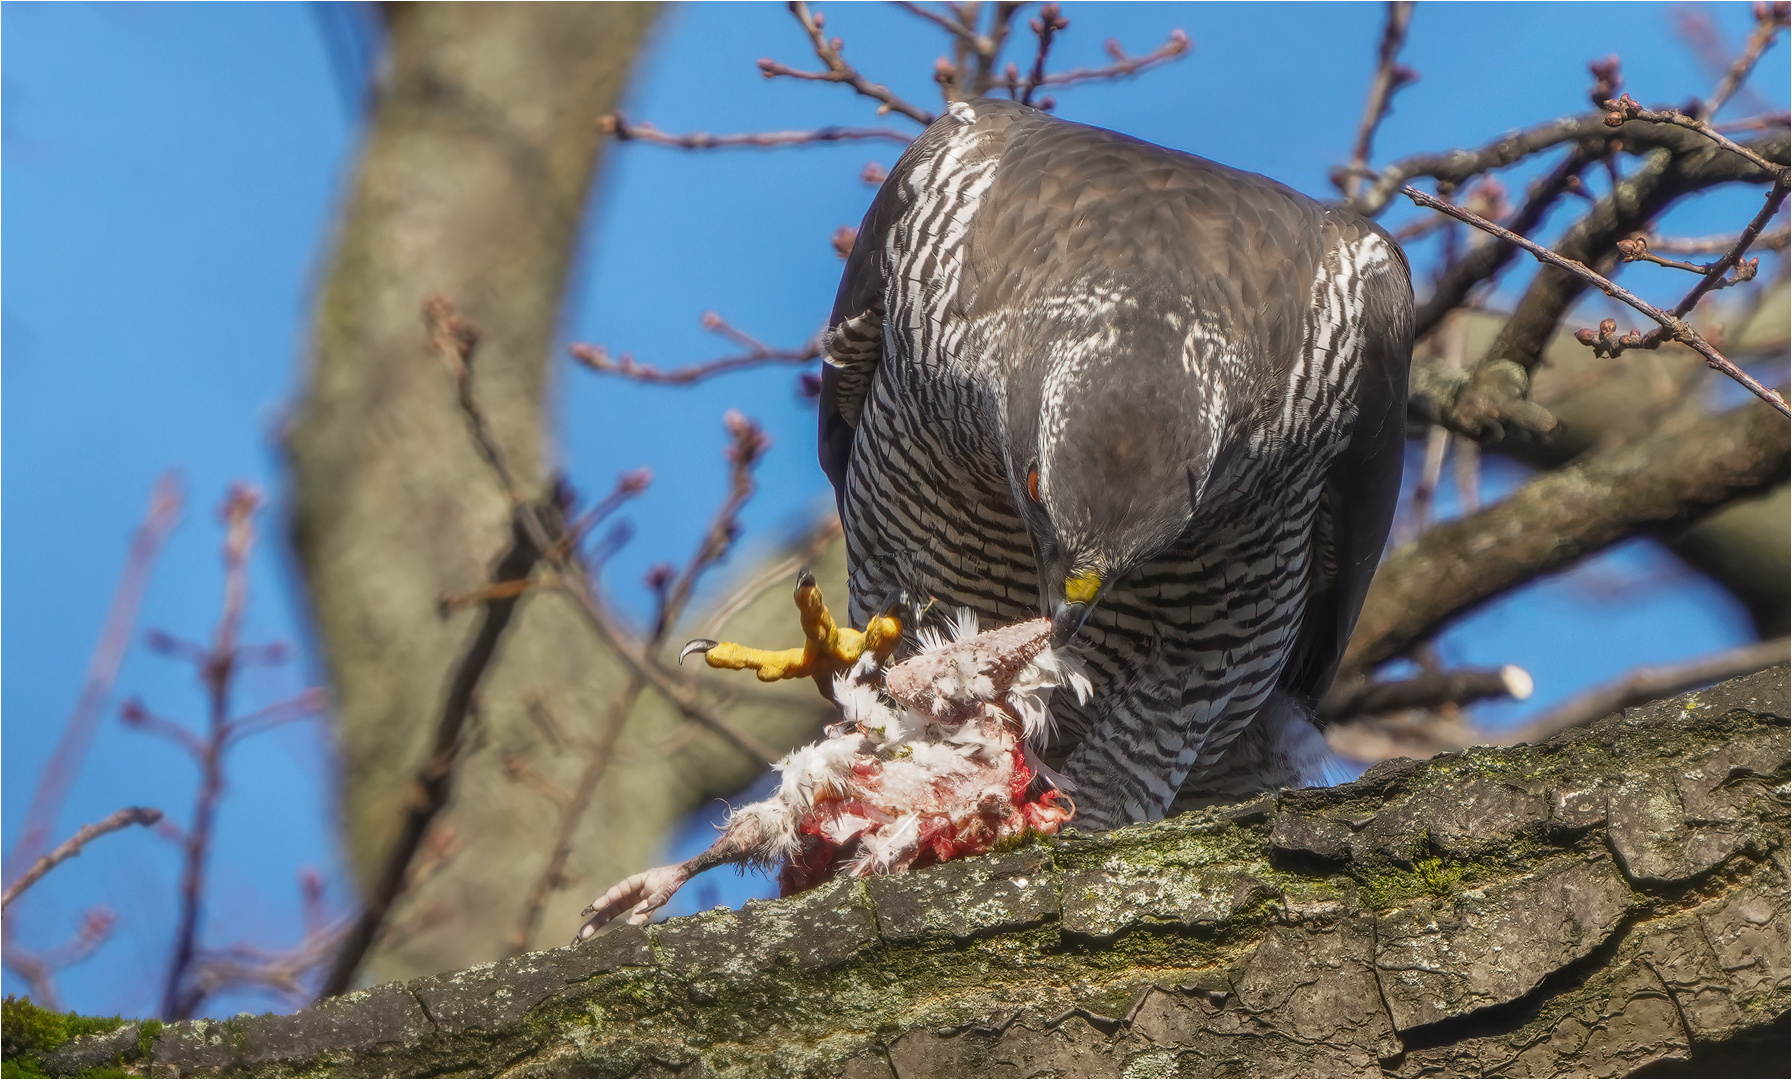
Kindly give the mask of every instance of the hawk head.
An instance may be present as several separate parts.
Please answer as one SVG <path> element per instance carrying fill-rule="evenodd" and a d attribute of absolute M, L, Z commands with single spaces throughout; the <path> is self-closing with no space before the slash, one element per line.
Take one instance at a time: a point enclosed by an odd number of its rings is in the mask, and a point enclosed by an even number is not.
<path fill-rule="evenodd" d="M 1053 618 L 1057 644 L 1068 641 L 1114 582 L 1165 550 L 1189 530 L 1220 467 L 1229 460 L 1227 387 L 1219 366 L 1201 362 L 1176 316 L 1122 309 L 1125 318 L 1107 321 L 1098 332 L 1059 337 L 1042 347 L 1032 364 L 1016 366 L 1006 394 L 1005 456 L 1015 500 L 1032 540 L 1040 579 L 1042 613 Z"/>

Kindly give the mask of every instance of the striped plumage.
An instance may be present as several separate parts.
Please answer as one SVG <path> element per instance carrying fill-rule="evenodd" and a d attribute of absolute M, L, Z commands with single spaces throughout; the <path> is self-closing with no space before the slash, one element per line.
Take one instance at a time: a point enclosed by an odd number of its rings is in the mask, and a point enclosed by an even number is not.
<path fill-rule="evenodd" d="M 1409 275 L 1400 249 L 1379 227 L 1258 176 L 986 98 L 954 106 L 906 151 L 865 216 L 831 318 L 821 411 L 821 461 L 836 489 L 848 545 L 852 618 L 860 623 L 898 587 L 946 612 L 966 605 L 992 624 L 1054 614 L 1087 666 L 1095 691 L 1089 704 L 1053 703 L 1061 730 L 1047 758 L 1060 761 L 1086 828 L 1161 817 L 1176 795 L 1235 794 L 1298 781 L 1297 747 L 1315 740 L 1302 713 L 1329 684 L 1389 530 L 1399 479 L 1412 318 Z"/>

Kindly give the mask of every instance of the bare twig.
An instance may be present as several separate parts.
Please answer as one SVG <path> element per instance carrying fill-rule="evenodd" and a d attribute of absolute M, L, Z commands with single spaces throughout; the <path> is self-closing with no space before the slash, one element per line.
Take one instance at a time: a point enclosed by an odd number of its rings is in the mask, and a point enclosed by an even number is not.
<path fill-rule="evenodd" d="M 1784 111 L 1760 115 L 1714 125 L 1714 129 L 1724 133 L 1749 132 L 1786 128 L 1792 121 L 1792 114 Z"/>
<path fill-rule="evenodd" d="M 205 741 L 185 725 L 151 712 L 139 699 L 133 698 L 124 703 L 120 711 L 121 722 L 146 733 L 164 739 L 183 751 L 198 765 L 203 768 L 206 751 Z M 186 843 L 183 830 L 182 845 Z"/>
<path fill-rule="evenodd" d="M 452 776 L 466 729 L 474 712 L 476 695 L 519 600 L 520 592 L 485 598 L 483 618 L 454 669 L 429 753 L 415 776 L 416 790 L 375 885 L 363 903 L 362 911 L 345 933 L 321 989 L 322 997 L 345 993 L 362 960 L 384 926 L 395 901 L 415 878 L 414 864 L 451 792 Z M 491 580 L 495 584 L 528 580 L 538 562 L 556 548 L 554 533 L 540 522 L 537 506 L 521 492 L 490 432 L 470 388 L 472 362 L 479 336 L 477 328 L 461 318 L 450 300 L 435 296 L 424 306 L 431 339 L 456 381 L 460 403 L 472 437 L 500 480 L 513 511 L 511 545 L 495 566 Z"/>
<path fill-rule="evenodd" d="M 629 122 L 619 112 L 599 118 L 601 130 L 620 141 L 637 141 L 690 150 L 737 148 L 772 148 L 854 141 L 883 140 L 905 145 L 913 141 L 912 135 L 889 128 L 852 128 L 832 125 L 805 131 L 752 132 L 715 135 L 704 132 L 676 134 L 661 131 L 649 122 Z"/>
<path fill-rule="evenodd" d="M 1164 43 L 1144 54 L 1129 57 L 1117 41 L 1111 39 L 1103 44 L 1114 63 L 1099 67 L 1070 69 L 1066 71 L 1045 74 L 1024 84 L 1030 89 L 1035 86 L 1068 86 L 1086 82 L 1118 79 L 1134 75 L 1192 53 L 1192 42 L 1186 32 L 1180 29 L 1172 29 Z"/>
<path fill-rule="evenodd" d="M 306 978 L 332 958 L 343 934 L 348 931 L 350 919 L 330 919 L 323 901 L 323 880 L 315 870 L 305 869 L 299 875 L 305 930 L 300 942 L 288 950 L 266 950 L 239 942 L 221 949 L 204 951 L 196 963 L 192 979 L 199 994 L 207 997 L 232 989 L 258 989 L 274 992 L 295 1008 L 311 997 Z"/>
<path fill-rule="evenodd" d="M 1389 0 L 1386 19 L 1379 47 L 1377 67 L 1371 82 L 1347 174 L 1344 178 L 1344 194 L 1347 199 L 1355 199 L 1362 182 L 1370 157 L 1375 130 L 1390 111 L 1393 94 L 1419 77 L 1414 71 L 1396 62 L 1415 6 L 1413 0 Z"/>
<path fill-rule="evenodd" d="M 176 938 L 164 986 L 162 1015 L 167 1020 L 189 1019 L 203 998 L 189 983 L 189 972 L 196 956 L 205 889 L 205 879 L 218 800 L 224 787 L 223 758 L 231 732 L 230 696 L 238 655 L 238 640 L 248 593 L 248 561 L 254 541 L 253 515 L 261 497 L 250 487 L 238 483 L 231 488 L 220 511 L 227 527 L 223 551 L 225 578 L 223 605 L 211 648 L 199 669 L 208 699 L 207 735 L 198 758 L 201 776 L 192 821 L 185 833 Z"/>
<path fill-rule="evenodd" d="M 767 566 L 741 584 L 714 608 L 703 627 L 702 637 L 719 638 L 728 623 L 773 588 L 788 584 L 802 568 L 813 565 L 841 533 L 839 517 L 830 512 L 797 544 L 794 553 Z"/>
<path fill-rule="evenodd" d="M 566 543 L 569 549 L 574 548 L 598 525 L 605 521 L 630 499 L 637 497 L 649 487 L 652 481 L 652 470 L 645 468 L 638 468 L 620 474 L 616 484 L 609 493 L 568 525 Z"/>
<path fill-rule="evenodd" d="M 1702 276 L 1710 274 L 1717 264 L 1700 264 L 1664 258 L 1651 251 L 1646 237 L 1640 236 L 1618 241 L 1617 246 L 1626 262 L 1640 261 L 1695 273 Z M 1713 289 L 1719 289 L 1753 280 L 1758 269 L 1759 259 L 1738 265 L 1734 276 L 1720 279 Z"/>
<path fill-rule="evenodd" d="M 58 864 L 81 853 L 85 844 L 100 836 L 134 825 L 151 826 L 160 821 L 164 815 L 159 809 L 133 806 L 117 811 L 100 821 L 85 826 L 49 853 L 41 857 L 0 894 L 0 909 L 10 905 L 15 899 Z"/>
<path fill-rule="evenodd" d="M 22 948 L 11 940 L 11 923 L 0 923 L 0 952 L 5 966 L 27 982 L 33 1002 L 40 1007 L 53 1012 L 60 1010 L 60 1000 L 54 977 L 57 972 L 88 958 L 109 938 L 117 920 L 116 914 L 105 905 L 96 905 L 82 912 L 75 934 L 68 940 L 52 949 L 42 952 Z"/>
<path fill-rule="evenodd" d="M 1319 706 L 1319 717 L 1326 722 L 1337 722 L 1359 716 L 1374 715 L 1412 709 L 1436 709 L 1447 705 L 1458 706 L 1485 699 L 1510 697 L 1519 700 L 1528 699 L 1534 688 L 1533 680 L 1525 670 L 1513 664 L 1496 669 L 1470 668 L 1424 673 L 1407 680 L 1390 683 L 1362 682 L 1335 688 Z"/>
<path fill-rule="evenodd" d="M 231 744 L 287 724 L 317 717 L 328 708 L 328 696 L 321 688 L 311 687 L 293 696 L 233 720 L 228 725 L 224 737 L 226 744 Z"/>
<path fill-rule="evenodd" d="M 1735 244 L 1736 236 L 1729 234 L 1700 237 L 1669 237 L 1653 236 L 1645 238 L 1650 249 L 1670 254 L 1715 254 L 1729 251 Z M 1792 228 L 1783 227 L 1764 233 L 1754 242 L 1753 250 L 1782 251 L 1788 248 L 1788 240 L 1792 238 Z"/>
<path fill-rule="evenodd" d="M 674 583 L 658 615 L 651 637 L 654 643 L 661 642 L 688 602 L 693 589 L 701 576 L 726 556 L 740 532 L 739 513 L 755 490 L 753 471 L 770 443 L 758 425 L 738 412 L 730 411 L 724 419 L 732 441 L 726 455 L 730 465 L 730 484 L 728 496 L 717 510 L 696 551 Z"/>
<path fill-rule="evenodd" d="M 1459 260 L 1448 265 L 1434 287 L 1432 294 L 1415 313 L 1415 337 L 1422 337 L 1438 325 L 1446 314 L 1460 306 L 1474 287 L 1491 279 L 1507 266 L 1519 250 L 1515 245 L 1493 242 L 1472 250 Z M 1578 184 L 1580 176 L 1592 159 L 1578 146 L 1571 149 L 1550 173 L 1533 184 L 1529 189 L 1524 203 L 1507 223 L 1507 228 L 1524 235 L 1539 225 L 1552 207 Z M 1451 221 L 1446 216 L 1430 220 Z"/>
<path fill-rule="evenodd" d="M 1022 85 L 1019 101 L 1023 104 L 1032 105 L 1034 92 L 1046 79 L 1045 66 L 1056 33 L 1069 27 L 1069 21 L 1061 16 L 1060 7 L 1055 3 L 1047 3 L 1041 7 L 1038 18 L 1030 20 L 1029 25 L 1036 35 L 1037 45 L 1030 76 Z"/>
<path fill-rule="evenodd" d="M 1765 386 L 1724 357 L 1678 314 L 1671 314 L 1653 306 L 1583 264 L 1562 256 L 1471 212 L 1407 186 L 1400 191 L 1417 204 L 1441 211 L 1476 228 L 1523 248 L 1541 261 L 1564 270 L 1656 321 L 1666 332 L 1662 339 L 1679 340 L 1701 354 L 1709 365 L 1740 383 L 1784 415 L 1792 415 L 1785 400 L 1775 391 Z M 1784 188 L 1776 184 L 1776 191 L 1784 198 Z"/>
<path fill-rule="evenodd" d="M 148 510 L 134 537 L 114 596 L 83 680 L 82 688 L 52 755 L 40 773 L 17 840 L 6 860 L 6 877 L 11 880 L 42 855 L 64 801 L 95 734 L 129 642 L 157 554 L 179 518 L 183 498 L 176 477 L 171 473 L 163 475 L 155 486 Z"/>
<path fill-rule="evenodd" d="M 1761 209 L 1739 236 L 1728 252 L 1705 269 L 1705 277 L 1682 299 L 1672 313 L 1677 317 L 1689 314 L 1705 294 L 1722 286 L 1725 274 L 1732 268 L 1740 268 L 1742 258 L 1760 235 L 1768 223 L 1784 204 L 1792 184 L 1786 173 L 1782 171 L 1766 198 Z"/>
<path fill-rule="evenodd" d="M 568 347 L 574 358 L 593 371 L 624 376 L 641 382 L 686 385 L 731 372 L 772 364 L 807 364 L 823 355 L 819 337 L 795 349 L 774 348 L 737 330 L 714 312 L 706 312 L 702 318 L 702 327 L 746 347 L 745 353 L 667 370 L 639 364 L 628 353 L 613 359 L 604 347 L 578 343 Z"/>
<path fill-rule="evenodd" d="M 1560 732 L 1590 723 L 1625 708 L 1726 679 L 1752 673 L 1789 660 L 1789 641 L 1783 637 L 1732 649 L 1679 664 L 1637 668 L 1622 677 L 1573 698 L 1512 731 L 1498 735 L 1498 744 L 1542 743 Z"/>
<path fill-rule="evenodd" d="M 1607 127 L 1616 128 L 1628 121 L 1639 120 L 1650 123 L 1670 124 L 1700 133 L 1721 147 L 1743 158 L 1782 182 L 1786 179 L 1788 168 L 1769 161 L 1752 150 L 1733 141 L 1704 120 L 1675 110 L 1650 110 L 1644 108 L 1626 93 L 1616 99 L 1605 103 L 1608 112 L 1603 121 Z"/>
<path fill-rule="evenodd" d="M 770 444 L 760 427 L 740 414 L 732 411 L 724 419 L 732 441 L 725 455 L 729 463 L 730 489 L 684 569 L 659 587 L 660 604 L 644 650 L 649 655 L 660 647 L 684 611 L 699 579 L 725 557 L 741 532 L 739 514 L 755 490 L 753 471 Z M 632 673 L 595 739 L 586 748 L 586 763 L 574 788 L 569 792 L 559 789 L 560 823 L 548 862 L 531 887 L 510 940 L 512 956 L 526 949 L 536 930 L 549 896 L 562 886 L 575 837 L 598 786 L 614 756 L 614 749 L 621 730 L 646 684 L 645 676 Z M 549 716 L 545 704 L 538 705 L 544 715 Z"/>
<path fill-rule="evenodd" d="M 1773 3 L 1757 3 L 1755 7 L 1756 25 L 1742 51 L 1730 65 L 1722 79 L 1709 98 L 1698 110 L 1698 119 L 1707 119 L 1715 115 L 1729 99 L 1744 83 L 1760 57 L 1773 42 L 1779 32 L 1788 22 L 1788 4 L 1781 0 Z"/>
<path fill-rule="evenodd" d="M 769 59 L 759 60 L 759 69 L 768 78 L 783 77 L 840 83 L 851 87 L 855 92 L 878 102 L 878 114 L 899 113 L 923 125 L 932 124 L 935 115 L 906 102 L 887 87 L 869 81 L 841 57 L 842 43 L 838 38 L 829 40 L 823 32 L 824 19 L 820 12 L 811 13 L 808 5 L 801 0 L 792 0 L 788 8 L 809 36 L 814 52 L 827 69 L 822 72 L 808 72 L 795 69 Z"/>
<path fill-rule="evenodd" d="M 941 28 L 958 39 L 973 44 L 977 37 L 975 31 L 956 18 L 949 18 L 934 11 L 919 3 L 898 0 L 896 6 Z"/>

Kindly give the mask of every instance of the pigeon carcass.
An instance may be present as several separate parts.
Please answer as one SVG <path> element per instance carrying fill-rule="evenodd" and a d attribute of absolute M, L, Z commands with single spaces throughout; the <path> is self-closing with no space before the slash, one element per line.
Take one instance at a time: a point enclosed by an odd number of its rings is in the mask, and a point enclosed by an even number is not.
<path fill-rule="evenodd" d="M 782 780 L 772 797 L 731 812 L 716 843 L 692 860 L 639 873 L 614 886 L 586 909 L 581 941 L 626 911 L 629 923 L 642 924 L 692 876 L 727 862 L 777 868 L 784 896 L 839 876 L 884 875 L 980 852 L 1031 833 L 1054 834 L 1075 812 L 1057 777 L 1035 757 L 1028 743 L 1049 730 L 1049 694 L 1060 686 L 1084 700 L 1090 683 L 1069 657 L 1051 647 L 1052 623 L 1045 617 L 979 633 L 974 615 L 962 610 L 949 640 L 925 628 L 918 632 L 919 652 L 882 672 L 869 652 L 834 683 L 842 720 L 826 729 L 825 739 L 793 752 L 774 765 Z"/>

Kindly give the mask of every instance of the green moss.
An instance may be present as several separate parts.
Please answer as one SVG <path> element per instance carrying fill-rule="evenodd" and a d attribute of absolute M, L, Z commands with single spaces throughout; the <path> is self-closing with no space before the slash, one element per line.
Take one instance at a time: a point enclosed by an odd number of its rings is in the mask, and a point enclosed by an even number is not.
<path fill-rule="evenodd" d="M 27 998 L 8 995 L 0 1006 L 0 1050 L 7 1061 L 27 1055 L 36 1056 L 52 1051 L 74 1037 L 113 1031 L 129 1022 L 121 1017 L 89 1017 L 74 1013 L 56 1013 L 38 1007 Z"/>
<path fill-rule="evenodd" d="M 1475 868 L 1463 863 L 1446 863 L 1437 857 L 1423 857 L 1415 860 L 1412 870 L 1394 870 L 1359 877 L 1361 902 L 1368 909 L 1377 911 L 1391 909 L 1421 898 L 1452 899 L 1464 890 L 1466 880 Z"/>
<path fill-rule="evenodd" d="M 139 1022 L 138 1033 L 140 1055 L 145 1059 L 148 1059 L 155 1042 L 164 1028 L 164 1024 L 158 1019 L 147 1019 Z"/>

